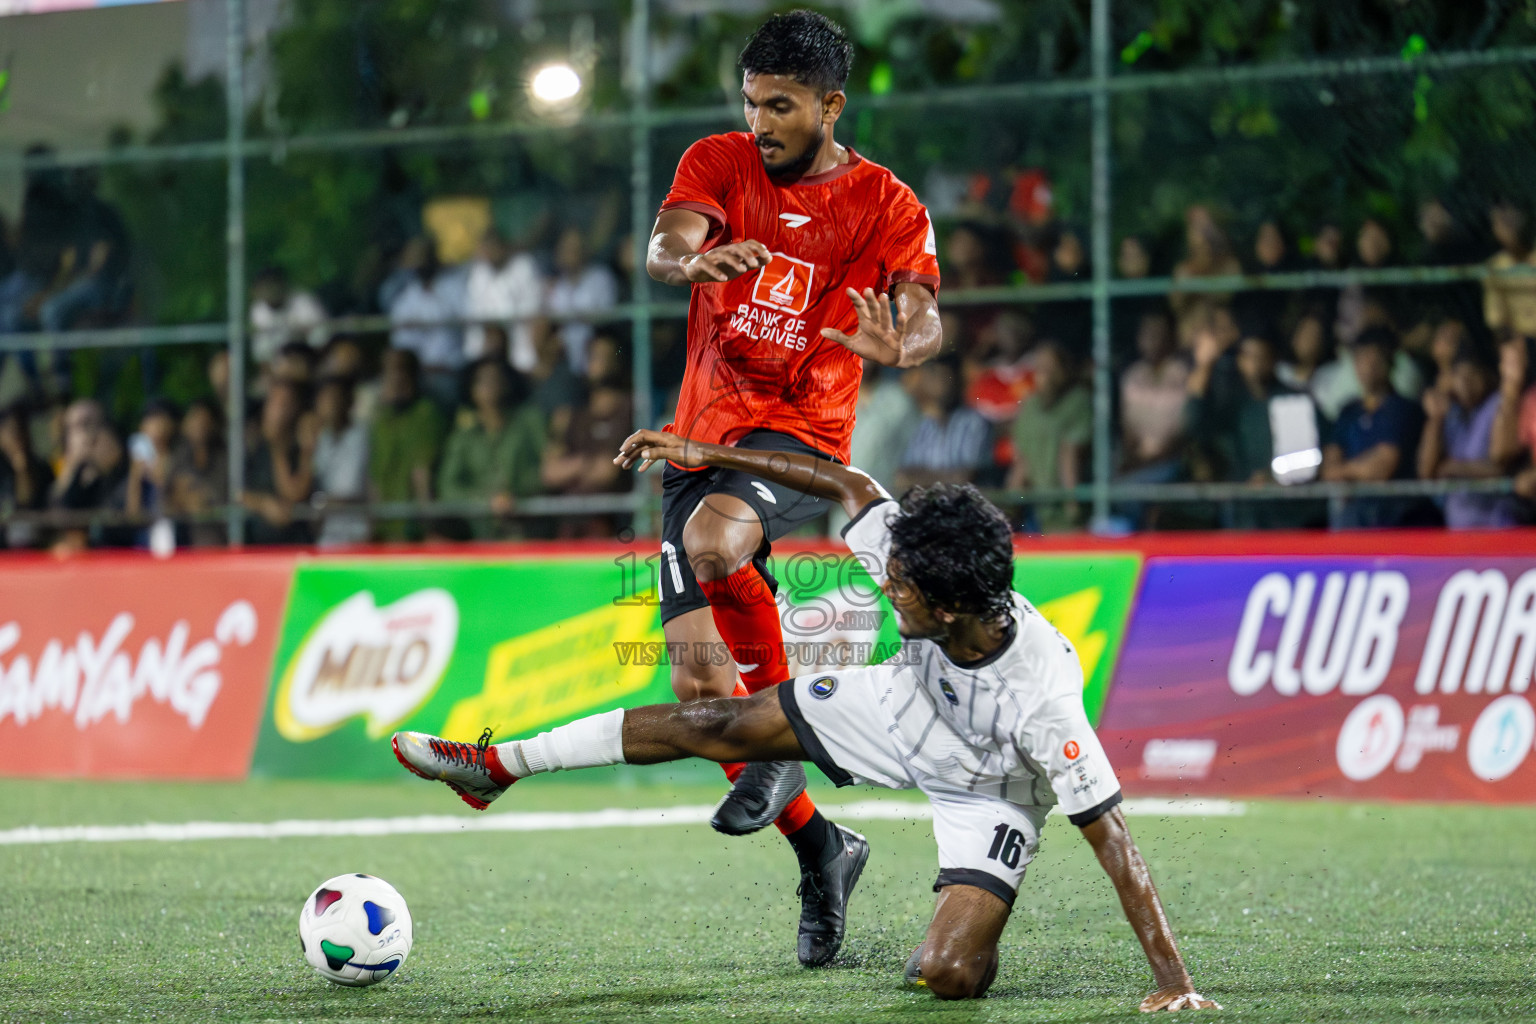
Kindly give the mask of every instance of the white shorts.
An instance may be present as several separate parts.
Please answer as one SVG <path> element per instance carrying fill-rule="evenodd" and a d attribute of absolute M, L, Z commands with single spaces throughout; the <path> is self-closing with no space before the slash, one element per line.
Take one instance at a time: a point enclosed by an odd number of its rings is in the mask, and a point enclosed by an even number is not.
<path fill-rule="evenodd" d="M 955 767 L 973 747 L 940 720 L 926 730 L 919 755 L 909 757 L 892 738 L 898 729 L 890 704 L 902 685 L 893 666 L 874 667 L 818 673 L 789 680 L 778 687 L 781 705 L 804 751 L 838 787 L 858 783 L 896 789 L 920 789 L 930 798 L 940 871 L 933 889 L 951 885 L 971 885 L 992 892 L 1011 906 L 1027 866 L 1037 851 L 1041 829 L 1052 804 L 1022 804 L 988 792 L 975 792 L 939 774 L 956 775 Z"/>

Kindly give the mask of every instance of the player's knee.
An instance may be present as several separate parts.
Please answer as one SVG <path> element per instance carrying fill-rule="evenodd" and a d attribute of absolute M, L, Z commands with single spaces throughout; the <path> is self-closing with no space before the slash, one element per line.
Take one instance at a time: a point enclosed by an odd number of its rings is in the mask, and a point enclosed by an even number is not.
<path fill-rule="evenodd" d="M 990 986 L 996 971 L 995 958 L 978 955 L 958 955 L 940 952 L 924 953 L 921 967 L 922 977 L 928 989 L 939 999 L 960 999 L 981 998 Z"/>
<path fill-rule="evenodd" d="M 713 698 L 731 696 L 735 689 L 737 674 L 733 662 L 731 665 L 707 671 L 699 671 L 699 667 L 677 664 L 671 667 L 671 687 L 678 701 L 685 703 Z"/>
<path fill-rule="evenodd" d="M 684 547 L 693 573 L 702 584 L 728 577 L 749 560 L 753 553 L 741 536 L 740 524 L 729 522 L 722 523 L 720 516 L 702 510 L 688 521 L 683 530 Z"/>

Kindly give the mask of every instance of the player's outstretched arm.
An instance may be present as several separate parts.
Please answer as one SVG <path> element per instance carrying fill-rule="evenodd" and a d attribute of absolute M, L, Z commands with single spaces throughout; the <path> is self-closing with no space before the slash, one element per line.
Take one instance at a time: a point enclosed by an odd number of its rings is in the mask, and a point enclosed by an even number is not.
<path fill-rule="evenodd" d="M 722 283 L 767 265 L 773 257 L 766 246 L 754 239 L 716 246 L 703 254 L 699 250 L 709 237 L 710 221 L 702 215 L 689 209 L 676 208 L 661 212 L 656 222 L 647 252 L 646 269 L 653 279 L 671 285 Z"/>
<path fill-rule="evenodd" d="M 643 429 L 627 437 L 614 463 L 622 468 L 638 467 L 643 472 L 655 463 L 665 460 L 687 468 L 710 466 L 746 472 L 805 493 L 839 502 L 851 518 L 868 505 L 890 497 L 878 483 L 861 470 L 807 454 L 749 450 L 696 441 L 665 432 Z"/>
<path fill-rule="evenodd" d="M 861 293 L 852 288 L 845 289 L 858 317 L 858 329 L 852 336 L 828 327 L 820 331 L 823 337 L 841 344 L 857 354 L 885 366 L 907 368 L 919 365 L 937 355 L 942 345 L 942 331 L 935 295 L 927 288 L 916 283 L 904 282 L 895 286 L 896 316 L 892 317 L 890 295 L 867 288 Z"/>
<path fill-rule="evenodd" d="M 1115 807 L 1081 829 L 1114 886 L 1126 916 L 1137 936 L 1152 968 L 1157 990 L 1142 1001 L 1139 1008 L 1144 1012 L 1220 1008 L 1214 1001 L 1203 998 L 1196 991 L 1179 953 L 1148 868 L 1131 836 L 1120 808 Z"/>

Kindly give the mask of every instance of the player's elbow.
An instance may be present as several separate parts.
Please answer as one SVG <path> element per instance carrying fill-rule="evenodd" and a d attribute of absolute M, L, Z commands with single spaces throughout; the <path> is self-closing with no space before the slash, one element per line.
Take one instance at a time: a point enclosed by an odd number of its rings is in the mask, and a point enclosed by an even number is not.
<path fill-rule="evenodd" d="M 978 955 L 960 956 L 935 953 L 924 956 L 921 967 L 922 980 L 935 997 L 946 1000 L 980 998 L 985 994 L 996 974 L 996 959 Z"/>

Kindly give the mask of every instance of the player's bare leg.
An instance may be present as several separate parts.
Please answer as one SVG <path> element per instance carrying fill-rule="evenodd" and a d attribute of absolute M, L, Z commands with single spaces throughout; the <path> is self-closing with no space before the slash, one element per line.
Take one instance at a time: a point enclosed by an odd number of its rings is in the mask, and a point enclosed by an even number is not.
<path fill-rule="evenodd" d="M 923 943 L 915 950 L 907 965 L 907 981 L 925 987 L 940 999 L 979 998 L 986 993 L 997 973 L 999 939 L 1011 913 L 1011 906 L 994 893 L 976 886 L 950 885 L 940 890 L 933 917 Z"/>

